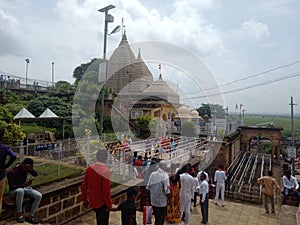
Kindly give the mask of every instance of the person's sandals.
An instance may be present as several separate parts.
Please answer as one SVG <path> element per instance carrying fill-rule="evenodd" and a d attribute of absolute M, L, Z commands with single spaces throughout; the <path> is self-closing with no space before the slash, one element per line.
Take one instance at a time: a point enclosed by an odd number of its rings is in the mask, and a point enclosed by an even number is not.
<path fill-rule="evenodd" d="M 16 219 L 18 223 L 24 223 L 25 221 L 25 219 L 23 215 L 20 216 L 16 218 L 18 219 Z"/>
<path fill-rule="evenodd" d="M 0 225 L 6 225 L 6 222 L 4 221 L 0 221 Z"/>

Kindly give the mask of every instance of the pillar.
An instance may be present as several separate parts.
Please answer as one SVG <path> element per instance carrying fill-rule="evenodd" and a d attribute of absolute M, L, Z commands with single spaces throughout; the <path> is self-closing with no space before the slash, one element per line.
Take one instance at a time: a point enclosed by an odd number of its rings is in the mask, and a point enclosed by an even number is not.
<path fill-rule="evenodd" d="M 272 143 L 272 149 L 271 158 L 273 164 L 275 160 L 274 159 L 274 151 L 275 147 Z"/>
<path fill-rule="evenodd" d="M 277 151 L 277 157 L 276 162 L 279 163 L 280 163 L 280 146 L 277 145 L 276 147 Z"/>

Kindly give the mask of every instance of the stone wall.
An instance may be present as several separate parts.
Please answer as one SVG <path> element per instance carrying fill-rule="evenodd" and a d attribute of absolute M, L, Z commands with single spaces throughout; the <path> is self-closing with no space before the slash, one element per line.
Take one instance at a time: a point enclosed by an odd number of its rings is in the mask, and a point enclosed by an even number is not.
<path fill-rule="evenodd" d="M 39 207 L 35 213 L 35 217 L 43 223 L 54 224 L 63 224 L 91 210 L 84 207 L 82 203 L 81 184 L 82 184 L 83 176 L 73 178 L 68 179 L 58 182 L 51 183 L 51 184 L 36 188 L 39 191 L 43 194 L 42 200 Z M 126 199 L 126 190 L 128 186 L 124 184 L 111 189 L 111 192 L 113 203 L 117 205 L 122 201 Z M 2 212 L 2 219 L 11 220 L 15 220 L 15 208 L 11 208 L 9 209 L 4 209 Z M 137 185 L 138 187 L 138 182 L 134 181 L 130 181 L 132 185 Z M 28 203 L 25 208 L 28 213 L 30 206 Z M 137 204 L 139 208 L 139 200 Z"/>
<path fill-rule="evenodd" d="M 267 138 L 271 141 L 272 147 L 272 159 L 273 163 L 275 162 L 274 157 L 275 154 L 277 156 L 276 161 L 279 162 L 279 158 L 281 145 L 281 130 L 283 130 L 283 128 L 268 127 L 256 127 L 246 126 L 242 126 L 240 127 L 241 133 L 241 150 L 245 152 L 248 152 L 250 148 L 250 142 L 252 138 L 258 136 Z"/>
<path fill-rule="evenodd" d="M 76 217 L 82 213 L 88 210 L 83 207 L 81 199 L 81 189 L 82 177 L 76 178 L 52 184 L 47 187 L 42 187 L 38 190 L 43 193 L 43 197 L 40 206 L 36 212 L 35 216 L 38 219 L 51 224 L 61 224 Z"/>

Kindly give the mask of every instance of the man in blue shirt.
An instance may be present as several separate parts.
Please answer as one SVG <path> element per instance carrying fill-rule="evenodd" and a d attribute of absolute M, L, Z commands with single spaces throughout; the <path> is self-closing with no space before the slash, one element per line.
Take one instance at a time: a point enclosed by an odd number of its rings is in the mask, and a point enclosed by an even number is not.
<path fill-rule="evenodd" d="M 6 169 L 15 161 L 16 157 L 16 153 L 12 151 L 12 150 L 8 145 L 2 144 L 4 134 L 4 130 L 1 126 L 0 129 L 0 214 L 2 210 L 2 198 L 4 190 L 5 185 Z M 8 162 L 6 164 L 6 159 L 8 155 L 10 158 Z M 5 223 L 4 221 L 0 221 L 0 225 L 4 225 Z"/>

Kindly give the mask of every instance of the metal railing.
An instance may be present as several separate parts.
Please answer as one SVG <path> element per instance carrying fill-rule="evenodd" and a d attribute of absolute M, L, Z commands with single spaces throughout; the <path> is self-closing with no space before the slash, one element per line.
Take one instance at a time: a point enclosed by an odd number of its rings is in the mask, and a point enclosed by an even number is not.
<path fill-rule="evenodd" d="M 232 177 L 233 179 L 231 182 L 230 186 L 230 190 L 232 190 L 234 184 L 237 178 L 238 173 L 240 173 L 240 171 L 244 162 L 245 162 L 247 154 L 244 154 L 241 161 L 238 166 Z"/>
<path fill-rule="evenodd" d="M 239 189 L 238 193 L 240 194 L 242 186 L 243 186 L 246 175 L 250 167 L 251 163 L 253 159 L 252 157 L 253 157 L 251 153 L 250 155 L 247 162 L 245 167 L 244 168 L 243 172 L 240 178 L 238 183 Z"/>
<path fill-rule="evenodd" d="M 253 184 L 253 180 L 255 175 L 258 162 L 258 155 L 259 157 L 258 153 L 255 158 L 255 159 L 251 172 L 248 183 L 249 187 L 249 191 L 250 193 Z"/>

